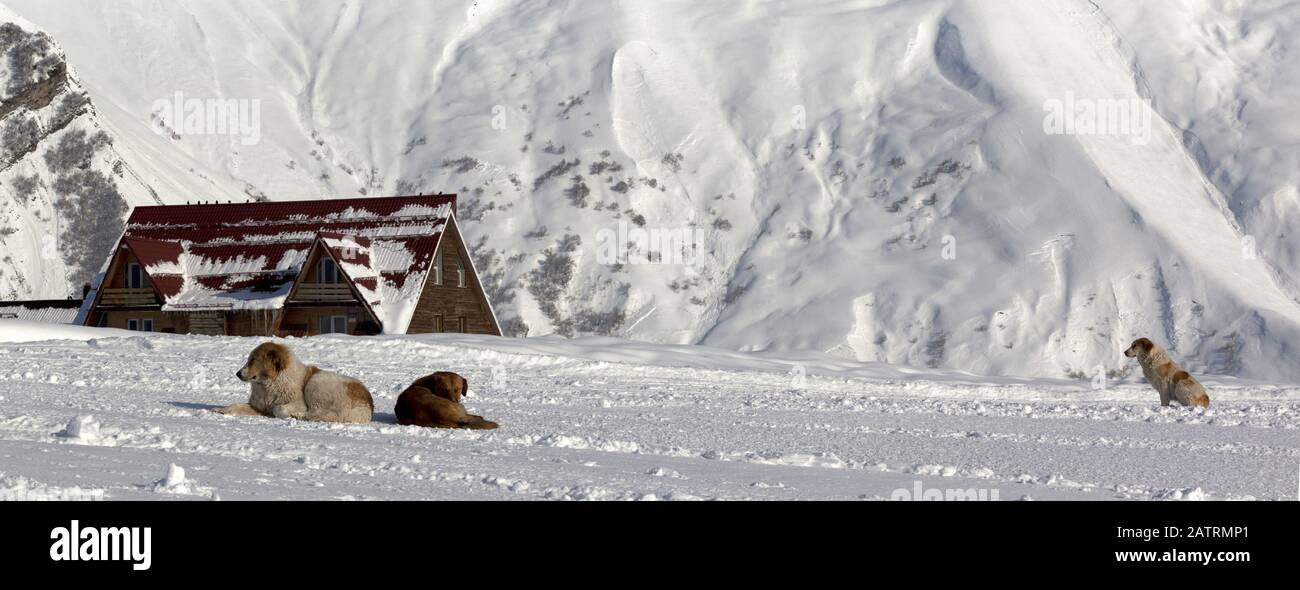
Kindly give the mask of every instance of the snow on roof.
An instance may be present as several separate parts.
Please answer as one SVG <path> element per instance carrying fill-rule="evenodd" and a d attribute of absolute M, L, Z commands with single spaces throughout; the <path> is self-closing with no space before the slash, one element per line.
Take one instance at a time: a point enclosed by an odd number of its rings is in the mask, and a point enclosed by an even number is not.
<path fill-rule="evenodd" d="M 12 301 L 8 302 L 0 301 L 0 319 L 6 319 L 59 324 L 69 324 L 74 320 L 78 313 L 82 300 L 49 300 L 47 301 Z"/>
<path fill-rule="evenodd" d="M 406 332 L 444 228 L 455 208 L 455 195 L 306 201 L 137 207 L 128 219 L 122 244 L 134 254 L 162 297 L 164 310 L 270 310 L 282 308 L 288 300 L 312 251 L 319 246 L 327 252 L 389 334 Z"/>
<path fill-rule="evenodd" d="M 434 237 L 416 238 L 402 241 L 386 240 L 371 240 L 367 238 L 333 233 L 320 233 L 319 241 L 346 276 L 350 278 L 362 299 L 366 301 L 384 326 L 401 326 L 403 334 L 411 320 L 441 232 L 441 227 Z"/>

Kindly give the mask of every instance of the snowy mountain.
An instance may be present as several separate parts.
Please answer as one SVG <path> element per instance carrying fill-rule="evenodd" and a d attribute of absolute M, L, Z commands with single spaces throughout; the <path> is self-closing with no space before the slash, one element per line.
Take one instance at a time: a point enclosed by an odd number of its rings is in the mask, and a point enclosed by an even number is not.
<path fill-rule="evenodd" d="M 54 86 L 69 101 L 88 93 L 85 111 L 59 130 L 61 100 L 5 111 L 5 130 L 37 127 L 37 146 L 0 171 L 7 261 L 0 292 L 49 297 L 75 290 L 111 223 L 83 232 L 67 199 L 120 220 L 115 198 L 85 197 L 87 181 L 109 179 L 122 202 L 323 198 L 458 191 L 465 230 L 504 325 L 529 335 L 594 333 L 752 351 L 815 350 L 853 359 L 1003 374 L 1075 377 L 1127 371 L 1120 351 L 1139 334 L 1166 343 L 1190 370 L 1277 380 L 1300 380 L 1291 345 L 1300 335 L 1300 252 L 1292 236 L 1300 223 L 1300 122 L 1287 111 L 1300 99 L 1300 64 L 1290 46 L 1300 29 L 1300 13 L 1286 1 L 1121 2 L 1117 0 L 672 2 L 498 0 L 266 2 L 4 0 L 0 16 L 22 28 L 8 48 L 4 104 Z M 1095 124 L 1110 107 L 1126 117 L 1120 129 Z M 39 256 L 42 236 L 57 236 L 60 256 Z M 663 248 L 657 239 L 684 241 L 685 249 Z M 67 63 L 61 87 L 52 66 Z"/>
<path fill-rule="evenodd" d="M 156 201 L 156 195 L 119 154 L 112 136 L 104 131 L 94 103 L 69 66 L 60 48 L 49 36 L 0 6 L 0 163 L 0 243 L 4 246 L 0 263 L 0 297 L 12 299 L 35 295 L 54 298 L 76 295 L 102 265 L 104 253 L 112 248 L 121 232 L 128 205 Z"/>

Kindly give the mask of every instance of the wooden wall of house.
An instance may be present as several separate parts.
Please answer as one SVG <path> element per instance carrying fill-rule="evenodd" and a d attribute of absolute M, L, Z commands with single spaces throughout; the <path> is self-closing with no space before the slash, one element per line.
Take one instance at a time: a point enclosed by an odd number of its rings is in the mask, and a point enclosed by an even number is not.
<path fill-rule="evenodd" d="M 300 280 L 300 284 L 316 284 L 320 283 L 319 270 L 321 260 L 325 254 L 322 248 L 318 247 L 314 247 L 310 253 L 308 258 L 304 264 L 305 268 Z"/>
<path fill-rule="evenodd" d="M 215 336 L 223 336 L 228 334 L 228 326 L 227 312 L 196 312 L 187 312 L 184 316 L 188 319 L 189 327 L 189 333 L 195 334 Z"/>
<path fill-rule="evenodd" d="M 129 320 L 153 320 L 153 332 L 162 332 L 184 334 L 189 332 L 190 328 L 187 316 L 182 313 L 164 312 L 156 311 L 106 311 L 102 313 L 105 318 L 103 327 L 113 328 L 125 330 L 129 328 Z"/>
<path fill-rule="evenodd" d="M 440 256 L 442 262 L 441 285 L 436 282 L 437 277 L 432 268 L 407 331 L 411 334 L 445 332 L 458 332 L 500 335 L 492 319 L 486 297 L 472 268 L 469 257 L 458 229 L 454 223 L 449 223 L 434 259 Z M 458 269 L 465 272 L 465 287 L 458 286 Z"/>
<path fill-rule="evenodd" d="M 132 319 L 140 320 L 149 319 L 154 321 L 154 332 L 163 332 L 183 334 L 250 336 L 267 336 L 271 334 L 277 312 L 246 311 L 226 312 L 202 312 L 122 311 L 110 310 L 98 312 L 105 316 L 103 327 L 122 329 L 128 329 L 128 321 Z M 91 325 L 98 325 L 92 320 Z"/>
<path fill-rule="evenodd" d="M 258 311 L 237 311 L 227 312 L 226 317 L 227 334 L 234 336 L 268 336 L 272 334 L 279 311 Z"/>
<path fill-rule="evenodd" d="M 127 283 L 126 280 L 128 264 L 133 263 L 138 263 L 138 260 L 129 249 L 123 248 L 120 256 L 116 257 L 101 285 L 100 289 L 119 289 L 126 288 Z M 152 288 L 152 283 L 148 274 L 142 272 L 142 288 Z"/>
<path fill-rule="evenodd" d="M 163 332 L 186 333 L 189 328 L 188 323 L 183 315 L 164 313 L 155 306 L 151 309 L 131 311 L 101 305 L 93 308 L 86 318 L 86 325 L 113 328 L 127 330 L 130 320 L 153 320 L 153 332 Z M 127 285 L 127 271 L 129 263 L 138 263 L 138 260 L 129 249 L 122 248 L 112 261 L 100 286 L 101 297 L 104 290 L 114 290 L 125 289 Z M 141 288 L 153 289 L 148 273 L 141 272 L 142 281 Z"/>
<path fill-rule="evenodd" d="M 320 318 L 324 316 L 347 316 L 347 328 L 349 334 L 355 334 L 359 324 L 367 320 L 368 316 L 358 304 L 345 306 L 329 307 L 291 307 L 285 310 L 277 335 L 282 336 L 313 336 L 321 334 L 320 325 Z"/>

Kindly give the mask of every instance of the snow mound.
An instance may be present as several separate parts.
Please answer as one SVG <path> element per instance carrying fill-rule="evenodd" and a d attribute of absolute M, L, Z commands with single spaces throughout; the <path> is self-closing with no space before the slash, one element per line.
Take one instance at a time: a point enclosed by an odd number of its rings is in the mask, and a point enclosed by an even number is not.
<path fill-rule="evenodd" d="M 211 488 L 201 486 L 195 481 L 188 477 L 184 468 L 173 463 L 168 466 L 165 476 L 154 483 L 153 489 L 156 493 L 186 496 L 201 496 L 215 499 L 219 499 Z"/>
<path fill-rule="evenodd" d="M 58 435 L 69 440 L 84 444 L 98 444 L 104 441 L 101 431 L 101 424 L 90 415 L 81 415 L 73 418 Z"/>
<path fill-rule="evenodd" d="M 1199 487 L 1192 488 L 1165 490 L 1154 495 L 1155 499 L 1181 501 L 1204 501 L 1210 499 L 1205 491 Z"/>

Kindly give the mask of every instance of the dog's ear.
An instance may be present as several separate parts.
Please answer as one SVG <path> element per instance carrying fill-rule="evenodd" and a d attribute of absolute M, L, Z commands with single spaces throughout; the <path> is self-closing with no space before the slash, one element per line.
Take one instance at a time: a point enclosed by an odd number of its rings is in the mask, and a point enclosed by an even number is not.
<path fill-rule="evenodd" d="M 1150 351 L 1154 347 L 1154 343 L 1149 339 L 1144 337 L 1139 339 L 1135 344 L 1139 345 L 1143 350 Z"/>
<path fill-rule="evenodd" d="M 463 377 L 458 376 L 460 381 L 460 388 L 462 396 L 468 396 L 469 392 L 468 381 Z"/>
<path fill-rule="evenodd" d="M 463 384 L 465 380 L 457 374 L 453 373 L 445 373 L 441 382 L 440 388 L 445 391 L 450 400 L 459 404 L 464 394 Z"/>
<path fill-rule="evenodd" d="M 270 348 L 267 352 L 267 359 L 277 373 L 284 371 L 286 362 L 284 356 L 278 348 Z"/>

